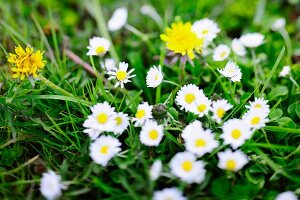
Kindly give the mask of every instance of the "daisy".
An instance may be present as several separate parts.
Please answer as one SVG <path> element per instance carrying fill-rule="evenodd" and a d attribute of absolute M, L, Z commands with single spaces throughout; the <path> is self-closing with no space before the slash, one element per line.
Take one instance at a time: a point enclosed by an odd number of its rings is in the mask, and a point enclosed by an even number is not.
<path fill-rule="evenodd" d="M 285 77 L 289 75 L 291 70 L 290 67 L 291 66 L 284 66 L 280 72 L 279 75 L 281 77 Z"/>
<path fill-rule="evenodd" d="M 224 139 L 224 144 L 229 144 L 235 149 L 244 144 L 246 140 L 250 138 L 252 135 L 252 133 L 249 125 L 245 121 L 238 119 L 231 119 L 227 121 L 226 121 L 223 126 L 222 129 L 223 132 L 220 137 L 223 139 Z"/>
<path fill-rule="evenodd" d="M 100 64 L 102 68 L 108 70 L 106 71 L 111 71 L 116 69 L 116 63 L 114 59 L 112 58 L 107 58 L 103 61 L 105 62 L 100 62 Z"/>
<path fill-rule="evenodd" d="M 115 123 L 113 127 L 113 132 L 117 134 L 121 134 L 122 133 L 126 130 L 129 125 L 129 119 L 127 114 L 120 112 L 118 113 L 117 113 L 113 116 Z"/>
<path fill-rule="evenodd" d="M 108 161 L 112 159 L 117 153 L 121 151 L 121 147 L 120 149 L 121 144 L 118 139 L 114 138 L 113 137 L 108 135 L 106 136 L 102 135 L 92 143 L 91 142 L 90 149 L 90 155 L 94 162 L 103 166 L 103 167 L 107 165 Z"/>
<path fill-rule="evenodd" d="M 87 53 L 88 56 L 98 55 L 101 56 L 105 55 L 108 50 L 109 52 L 109 49 L 111 45 L 110 41 L 104 38 L 100 37 L 94 37 L 89 40 L 89 46 L 87 47 L 89 51 Z"/>
<path fill-rule="evenodd" d="M 203 96 L 201 98 L 197 99 L 196 100 L 193 104 L 193 105 L 190 111 L 199 116 L 200 117 L 204 117 L 202 116 L 207 115 L 210 109 L 211 102 L 207 97 Z"/>
<path fill-rule="evenodd" d="M 98 103 L 92 107 L 91 108 L 92 114 L 88 116 L 88 117 L 83 124 L 84 127 L 92 130 L 88 130 L 85 132 L 89 133 L 98 131 L 99 133 L 107 131 L 111 131 L 111 130 L 114 125 L 114 120 L 113 115 L 115 114 L 114 109 L 114 108 L 109 105 L 106 101 L 102 103 Z"/>
<path fill-rule="evenodd" d="M 115 10 L 108 22 L 108 30 L 113 32 L 118 30 L 122 28 L 126 23 L 127 22 L 128 12 L 126 7 L 122 7 Z"/>
<path fill-rule="evenodd" d="M 153 6 L 147 5 L 143 5 L 140 10 L 140 12 L 144 15 L 146 15 L 153 19 L 158 25 L 163 25 L 163 23 L 162 19 Z"/>
<path fill-rule="evenodd" d="M 211 130 L 204 130 L 194 129 L 192 132 L 187 134 L 188 136 L 189 137 L 185 137 L 185 146 L 186 150 L 192 153 L 193 153 L 199 157 L 203 156 L 205 154 L 210 152 L 214 149 L 219 146 L 219 142 L 214 139 L 214 134 L 212 134 Z"/>
<path fill-rule="evenodd" d="M 236 65 L 237 64 L 231 61 L 230 61 L 228 62 L 227 63 L 223 69 L 218 69 L 218 70 L 224 77 L 231 78 L 229 79 L 233 82 L 240 82 L 242 75 L 240 68 Z"/>
<path fill-rule="evenodd" d="M 220 99 L 222 100 L 213 101 L 211 110 L 213 114 L 213 117 L 212 117 L 217 123 L 221 123 L 222 118 L 225 116 L 226 112 L 227 111 L 231 109 L 232 107 L 232 105 L 228 103 L 228 101 L 224 99 Z"/>
<path fill-rule="evenodd" d="M 246 50 L 242 43 L 239 41 L 240 40 L 236 38 L 232 40 L 231 47 L 234 53 L 239 56 L 245 56 L 246 54 Z"/>
<path fill-rule="evenodd" d="M 129 79 L 136 76 L 137 75 L 131 75 L 131 73 L 135 70 L 134 68 L 130 70 L 127 72 L 128 67 L 128 63 L 122 62 L 120 62 L 119 65 L 119 67 L 107 72 L 108 76 L 109 75 L 111 76 L 107 79 L 110 80 L 115 79 L 117 80 L 117 84 L 116 82 L 115 87 L 119 87 L 117 86 L 121 85 L 121 88 L 124 88 L 124 84 L 125 84 L 132 81 Z"/>
<path fill-rule="evenodd" d="M 241 169 L 245 165 L 248 163 L 248 158 L 242 151 L 238 150 L 237 150 L 234 152 L 233 152 L 229 149 L 228 149 L 223 152 L 218 153 L 218 157 L 219 161 L 218 166 L 219 168 L 224 169 L 229 171 L 233 171 L 235 172 Z"/>
<path fill-rule="evenodd" d="M 239 39 L 242 44 L 246 47 L 251 48 L 255 48 L 263 44 L 264 42 L 264 35 L 263 35 L 259 33 L 248 33 L 246 34 L 241 36 L 240 39 Z"/>
<path fill-rule="evenodd" d="M 276 200 L 298 200 L 298 198 L 296 194 L 294 192 L 290 191 L 285 191 L 287 192 L 283 192 L 277 195 L 275 199 Z"/>
<path fill-rule="evenodd" d="M 186 197 L 184 197 L 181 191 L 174 187 L 172 188 L 166 188 L 162 190 L 158 191 L 155 191 L 154 194 L 153 200 L 186 200 Z"/>
<path fill-rule="evenodd" d="M 152 120 L 147 120 L 143 126 L 142 125 L 142 129 L 140 133 L 140 139 L 141 143 L 147 146 L 158 146 L 163 136 L 163 126 L 158 124 L 156 121 Z"/>
<path fill-rule="evenodd" d="M 92 128 L 87 128 L 82 131 L 87 134 L 89 135 L 87 136 L 89 136 L 91 140 L 96 140 L 94 139 L 98 138 L 102 131 L 97 130 Z"/>
<path fill-rule="evenodd" d="M 133 125 L 137 126 L 140 126 L 144 124 L 146 120 L 153 118 L 152 114 L 152 110 L 153 106 L 148 104 L 148 102 L 145 102 L 139 105 L 138 106 L 137 111 L 134 118 L 131 120 L 136 123 Z"/>
<path fill-rule="evenodd" d="M 278 31 L 285 28 L 286 22 L 287 21 L 283 18 L 278 18 L 280 19 L 275 20 L 273 24 L 272 25 L 271 29 L 274 31 Z"/>
<path fill-rule="evenodd" d="M 268 114 L 270 113 L 270 109 L 268 103 L 268 101 L 263 98 L 259 98 L 255 97 L 255 99 L 252 103 L 250 100 L 249 104 L 251 105 L 246 105 L 245 107 L 249 110 L 256 109 L 261 110 Z"/>
<path fill-rule="evenodd" d="M 147 74 L 146 81 L 147 87 L 152 87 L 154 88 L 160 85 L 163 79 L 163 76 L 160 64 L 158 67 L 154 66 L 151 68 L 150 69 Z"/>
<path fill-rule="evenodd" d="M 230 49 L 227 45 L 221 44 L 222 45 L 218 45 L 214 50 L 213 57 L 213 61 L 222 61 L 228 58 L 228 57 L 230 53 Z"/>
<path fill-rule="evenodd" d="M 170 165 L 171 173 L 176 176 L 180 178 L 181 180 L 186 182 L 190 184 L 193 183 L 199 183 L 203 181 L 205 177 L 206 170 L 204 168 L 204 163 L 201 161 L 196 161 L 196 156 L 193 154 L 189 152 L 180 152 L 175 155 L 170 162 Z"/>
<path fill-rule="evenodd" d="M 157 180 L 160 175 L 162 171 L 162 164 L 161 160 L 156 160 L 152 165 L 149 172 L 150 176 L 150 179 L 153 181 Z"/>
<path fill-rule="evenodd" d="M 261 109 L 253 109 L 246 113 L 246 115 L 244 117 L 244 121 L 252 128 L 255 130 L 258 129 L 265 127 L 266 123 L 269 121 L 267 117 L 268 115 L 269 114 L 265 112 Z"/>
<path fill-rule="evenodd" d="M 193 103 L 197 100 L 195 99 L 200 99 L 204 97 L 205 97 L 202 90 L 199 89 L 196 85 L 192 84 L 188 84 L 181 87 L 181 88 L 177 93 L 177 95 L 175 99 L 176 104 L 180 107 L 181 110 L 185 109 L 185 111 L 190 111 L 193 107 Z"/>
<path fill-rule="evenodd" d="M 200 52 L 202 48 L 203 43 L 203 39 L 198 38 L 196 34 L 192 30 L 192 26 L 190 22 L 185 23 L 181 22 L 175 22 L 177 23 L 172 23 L 171 28 L 170 27 L 166 28 L 165 34 L 161 34 L 160 36 L 161 40 L 165 42 L 166 44 L 167 49 L 174 52 L 175 53 L 181 54 L 183 56 L 187 55 L 190 59 L 194 59 L 195 57 L 195 52 Z"/>
<path fill-rule="evenodd" d="M 61 180 L 61 176 L 58 175 L 54 172 L 50 170 L 42 175 L 40 186 L 40 190 L 43 196 L 48 200 L 53 200 L 59 198 L 62 194 L 61 190 L 64 189 L 66 189 L 66 186 L 62 184 Z"/>
<path fill-rule="evenodd" d="M 204 41 L 210 42 L 214 40 L 213 39 L 217 37 L 217 35 L 220 31 L 219 27 L 218 26 L 214 21 L 207 18 L 196 21 L 196 22 L 193 23 L 192 30 L 197 34 L 198 38 L 204 38 Z"/>
<path fill-rule="evenodd" d="M 202 123 L 200 121 L 196 120 L 195 120 L 184 128 L 181 135 L 184 140 L 185 138 L 185 140 L 191 137 L 192 137 L 199 132 L 201 133 L 205 131 L 204 130 L 202 126 Z"/>

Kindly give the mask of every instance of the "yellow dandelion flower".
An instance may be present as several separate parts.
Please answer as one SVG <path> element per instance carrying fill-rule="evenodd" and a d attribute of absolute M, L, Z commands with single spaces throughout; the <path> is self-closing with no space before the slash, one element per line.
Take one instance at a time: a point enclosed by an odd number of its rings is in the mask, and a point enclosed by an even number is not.
<path fill-rule="evenodd" d="M 9 57 L 8 55 L 7 59 L 9 63 L 13 64 L 12 70 L 13 74 L 12 78 L 19 78 L 23 81 L 25 77 L 32 76 L 36 77 L 39 70 L 40 71 L 45 65 L 46 61 L 43 60 L 43 56 L 44 52 L 38 51 L 34 52 L 34 49 L 28 45 L 24 50 L 20 45 L 15 48 L 15 54 L 9 52 Z"/>
<path fill-rule="evenodd" d="M 203 43 L 203 39 L 197 37 L 196 32 L 195 34 L 192 30 L 192 26 L 190 22 L 184 23 L 182 22 L 172 23 L 171 28 L 169 27 L 166 29 L 165 34 L 161 34 L 160 37 L 165 43 L 166 41 L 166 47 L 170 50 L 176 53 L 180 53 L 182 56 L 187 55 L 190 59 L 194 59 L 195 56 L 194 51 L 198 52 L 201 50 Z"/>

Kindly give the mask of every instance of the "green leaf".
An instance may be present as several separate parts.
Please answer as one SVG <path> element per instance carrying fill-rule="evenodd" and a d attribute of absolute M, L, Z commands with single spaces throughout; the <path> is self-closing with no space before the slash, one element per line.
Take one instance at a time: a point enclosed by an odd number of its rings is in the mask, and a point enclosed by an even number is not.
<path fill-rule="evenodd" d="M 281 109 L 275 109 L 271 111 L 269 115 L 271 121 L 272 120 L 276 120 L 280 118 L 282 116 L 283 112 Z"/>
<path fill-rule="evenodd" d="M 274 88 L 273 88 L 269 94 L 268 93 L 268 98 L 270 101 L 273 100 L 277 99 L 279 97 L 286 96 L 288 93 L 288 88 L 285 86 L 278 86 Z"/>
<path fill-rule="evenodd" d="M 295 128 L 296 128 L 296 125 L 291 118 L 287 117 L 283 117 L 277 120 L 278 124 L 279 124 L 284 127 Z"/>
<path fill-rule="evenodd" d="M 229 192 L 229 188 L 230 184 L 227 178 L 225 177 L 221 177 L 213 181 L 212 186 L 211 193 L 212 191 L 213 195 L 221 199 L 225 199 L 229 196 L 227 195 Z"/>
<path fill-rule="evenodd" d="M 178 112 L 174 107 L 170 107 L 168 110 L 168 111 L 172 116 L 175 120 L 178 120 Z"/>

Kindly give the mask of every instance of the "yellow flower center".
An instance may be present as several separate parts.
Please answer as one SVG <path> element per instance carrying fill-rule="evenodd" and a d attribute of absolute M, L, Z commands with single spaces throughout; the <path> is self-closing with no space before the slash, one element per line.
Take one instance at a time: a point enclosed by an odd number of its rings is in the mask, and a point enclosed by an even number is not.
<path fill-rule="evenodd" d="M 221 108 L 220 108 L 218 109 L 217 110 L 217 115 L 219 118 L 223 118 L 224 114 L 225 114 L 225 110 Z"/>
<path fill-rule="evenodd" d="M 233 135 L 231 136 L 235 139 L 239 139 L 241 135 L 242 134 L 240 130 L 236 129 L 234 129 L 231 134 Z"/>
<path fill-rule="evenodd" d="M 204 35 L 208 34 L 209 31 L 206 29 L 205 28 L 202 32 L 203 36 Z"/>
<path fill-rule="evenodd" d="M 135 115 L 136 118 L 138 119 L 142 119 L 145 115 L 145 110 L 138 110 L 136 114 Z"/>
<path fill-rule="evenodd" d="M 253 125 L 257 125 L 260 121 L 260 117 L 256 116 L 257 117 L 253 117 L 251 121 L 252 126 Z"/>
<path fill-rule="evenodd" d="M 259 104 L 257 104 L 253 107 L 257 108 L 261 108 L 263 107 Z"/>
<path fill-rule="evenodd" d="M 106 52 L 105 48 L 103 46 L 99 46 L 98 48 L 97 46 L 96 52 L 99 56 L 100 55 Z"/>
<path fill-rule="evenodd" d="M 198 147 L 205 147 L 206 145 L 206 141 L 202 139 L 198 139 L 197 141 L 196 139 L 195 146 Z"/>
<path fill-rule="evenodd" d="M 157 139 L 159 134 L 158 135 L 158 131 L 154 130 L 151 130 L 149 133 L 149 138 L 153 140 L 156 140 Z"/>
<path fill-rule="evenodd" d="M 204 104 L 200 104 L 197 108 L 199 112 L 204 112 L 206 110 L 207 106 Z"/>
<path fill-rule="evenodd" d="M 101 124 L 105 124 L 108 120 L 108 115 L 105 113 L 100 113 L 97 117 L 97 121 Z"/>
<path fill-rule="evenodd" d="M 158 75 L 155 75 L 155 76 L 154 80 L 157 81 L 158 79 Z"/>
<path fill-rule="evenodd" d="M 227 52 L 225 51 L 223 51 L 220 56 L 222 58 L 224 58 L 226 56 Z M 231 71 L 233 71 L 232 68 Z"/>
<path fill-rule="evenodd" d="M 196 98 L 194 94 L 190 93 L 189 93 L 185 95 L 185 101 L 189 104 L 191 104 L 195 99 Z"/>
<path fill-rule="evenodd" d="M 116 124 L 117 125 L 123 124 L 122 123 L 122 118 L 121 117 L 117 117 L 115 118 Z"/>
<path fill-rule="evenodd" d="M 100 153 L 104 154 L 108 154 L 108 152 L 109 146 L 105 145 L 100 148 Z"/>
<path fill-rule="evenodd" d="M 235 160 L 229 159 L 231 160 L 227 160 L 226 164 L 226 168 L 227 170 L 231 170 L 232 171 L 236 169 L 236 164 Z"/>
<path fill-rule="evenodd" d="M 193 165 L 194 164 L 190 161 L 186 161 L 182 163 L 182 169 L 187 172 L 188 172 L 192 169 Z"/>
<path fill-rule="evenodd" d="M 127 75 L 126 71 L 124 71 L 120 70 L 116 72 L 116 78 L 120 81 L 122 81 L 126 79 Z"/>

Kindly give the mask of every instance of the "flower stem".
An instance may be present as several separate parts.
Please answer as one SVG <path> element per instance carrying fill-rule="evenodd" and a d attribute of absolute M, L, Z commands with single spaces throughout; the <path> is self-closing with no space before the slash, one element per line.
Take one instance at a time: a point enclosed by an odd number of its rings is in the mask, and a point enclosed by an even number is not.
<path fill-rule="evenodd" d="M 180 75 L 179 80 L 183 83 L 185 79 L 185 62 L 181 61 L 180 62 Z"/>
<path fill-rule="evenodd" d="M 289 78 L 294 85 L 298 88 L 299 88 L 299 85 L 298 84 L 292 76 L 290 74 Z"/>
<path fill-rule="evenodd" d="M 255 51 L 254 49 L 251 49 L 251 52 L 253 65 L 255 77 L 254 82 L 255 88 L 257 88 L 258 84 L 258 76 L 257 65 L 257 61 Z M 255 90 L 255 95 L 258 95 L 258 90 Z"/>
<path fill-rule="evenodd" d="M 58 86 L 41 75 L 39 75 L 40 80 L 46 85 L 56 91 L 57 91 L 65 96 L 76 98 L 76 96 L 75 96 L 71 93 L 70 93 L 62 88 Z"/>
<path fill-rule="evenodd" d="M 156 89 L 156 102 L 155 100 L 156 104 L 160 103 L 161 91 L 161 83 Z"/>
<path fill-rule="evenodd" d="M 279 31 L 283 38 L 285 42 L 287 48 L 288 60 L 288 64 L 290 65 L 292 61 L 292 44 L 288 33 L 284 27 L 283 29 L 282 29 Z"/>

